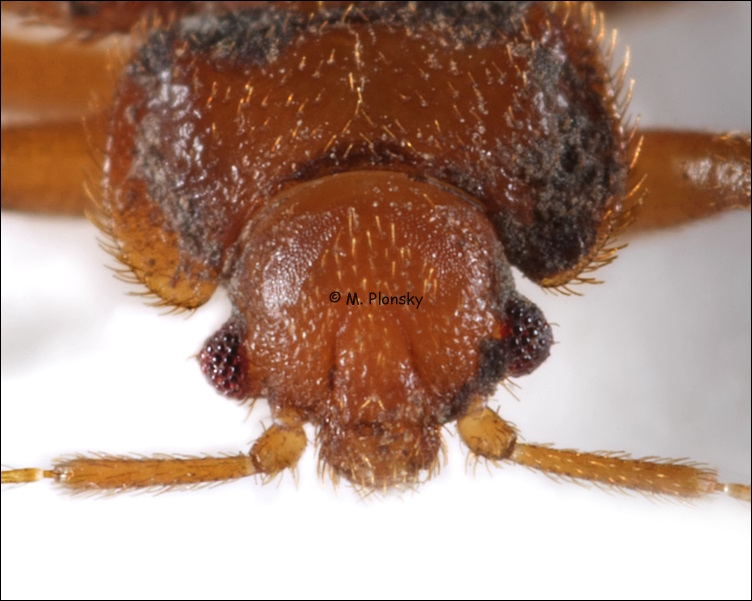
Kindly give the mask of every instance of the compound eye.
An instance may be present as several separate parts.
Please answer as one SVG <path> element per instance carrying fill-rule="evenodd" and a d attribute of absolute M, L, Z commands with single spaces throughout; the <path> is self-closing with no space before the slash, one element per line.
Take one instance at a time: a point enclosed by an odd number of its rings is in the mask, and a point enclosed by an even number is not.
<path fill-rule="evenodd" d="M 246 353 L 243 344 L 245 336 L 245 329 L 233 318 L 225 323 L 205 344 L 199 355 L 199 359 L 201 370 L 219 392 L 228 397 L 242 400 L 248 397 L 249 390 L 249 384 L 247 376 L 248 364 Z"/>
<path fill-rule="evenodd" d="M 502 347 L 506 361 L 506 375 L 514 377 L 530 374 L 542 364 L 549 355 L 551 345 L 553 341 L 552 331 L 541 310 L 529 300 L 515 293 L 510 297 L 505 306 L 505 316 L 503 324 L 504 335 L 502 343 Z"/>

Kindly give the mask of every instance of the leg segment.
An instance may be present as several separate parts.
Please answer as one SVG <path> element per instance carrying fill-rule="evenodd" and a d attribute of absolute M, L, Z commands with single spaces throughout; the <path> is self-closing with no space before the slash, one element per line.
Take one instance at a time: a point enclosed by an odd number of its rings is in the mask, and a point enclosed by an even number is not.
<path fill-rule="evenodd" d="M 647 195 L 643 203 L 636 211 L 636 219 L 633 228 L 649 229 L 669 226 L 712 215 L 725 209 L 737 207 L 750 209 L 750 135 L 717 135 L 689 132 L 655 130 L 641 132 L 642 143 L 635 167 L 630 175 L 632 186 L 643 180 Z"/>
<path fill-rule="evenodd" d="M 683 497 L 698 497 L 717 492 L 722 492 L 739 499 L 750 501 L 750 487 L 745 485 L 719 483 L 713 471 L 690 465 L 668 461 L 653 461 L 630 458 L 621 454 L 587 453 L 538 445 L 516 443 L 516 433 L 513 427 L 488 408 L 477 406 L 458 421 L 458 430 L 462 439 L 474 454 L 494 460 L 504 459 L 560 477 L 581 479 L 612 486 Z"/>
<path fill-rule="evenodd" d="M 27 468 L 2 472 L 2 484 L 38 481 L 45 478 L 53 479 L 72 492 L 118 492 L 141 488 L 170 488 L 233 480 L 257 474 L 272 478 L 284 469 L 295 467 L 306 446 L 306 436 L 301 425 L 292 426 L 275 424 L 262 435 L 254 445 L 249 455 L 238 455 L 222 457 L 187 457 L 159 456 L 140 458 L 110 456 L 90 457 L 78 456 L 60 461 L 50 470 Z"/>
<path fill-rule="evenodd" d="M 2 67 L 0 100 L 4 112 L 21 113 L 24 117 L 39 120 L 53 120 L 78 119 L 92 110 L 92 106 L 107 107 L 111 105 L 118 74 L 115 62 L 100 45 L 84 44 L 79 41 L 39 42 L 30 42 L 13 37 L 3 36 L 0 63 Z M 115 54 L 114 48 L 108 54 Z"/>
<path fill-rule="evenodd" d="M 85 181 L 100 183 L 101 160 L 105 147 L 106 113 L 111 104 L 123 57 L 118 60 L 115 41 L 103 49 L 103 44 L 83 43 L 78 40 L 66 40 L 47 42 L 29 42 L 13 37 L 12 33 L 2 38 L 2 106 L 3 114 L 2 143 L 2 208 L 55 213 L 83 214 L 88 202 L 84 187 Z"/>
<path fill-rule="evenodd" d="M 104 150 L 104 130 L 101 118 L 90 121 L 86 129 L 80 119 L 73 121 L 12 126 L 2 130 L 2 208 L 40 212 L 61 213 L 81 215 L 91 202 L 86 195 L 84 184 L 86 180 L 97 182 L 99 167 L 94 157 L 95 149 Z"/>

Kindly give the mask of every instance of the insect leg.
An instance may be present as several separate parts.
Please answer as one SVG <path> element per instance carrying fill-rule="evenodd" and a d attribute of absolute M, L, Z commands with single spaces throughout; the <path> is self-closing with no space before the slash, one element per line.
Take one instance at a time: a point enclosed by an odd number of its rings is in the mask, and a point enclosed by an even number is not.
<path fill-rule="evenodd" d="M 0 80 L 2 84 L 1 98 L 3 111 L 23 112 L 24 116 L 29 116 L 47 120 L 77 117 L 91 111 L 93 98 L 101 106 L 111 105 L 117 74 L 109 53 L 100 47 L 75 41 L 31 42 L 15 38 L 11 35 L 2 37 L 2 74 Z"/>
<path fill-rule="evenodd" d="M 90 176 L 97 171 L 96 163 L 92 155 L 92 144 L 99 148 L 104 147 L 103 136 L 99 127 L 85 128 L 80 120 L 12 126 L 2 130 L 2 208 L 32 211 L 81 215 L 91 202 L 87 197 L 82 181 L 86 180 L 87 171 Z M 90 141 L 87 131 L 96 139 Z"/>
<path fill-rule="evenodd" d="M 653 228 L 664 227 L 708 216 L 729 208 L 740 207 L 750 208 L 750 134 L 729 134 L 719 135 L 689 132 L 655 130 L 641 132 L 642 143 L 635 167 L 630 176 L 633 185 L 644 179 L 644 186 L 648 196 L 638 209 L 634 228 Z"/>
<path fill-rule="evenodd" d="M 88 205 L 83 183 L 87 174 L 98 181 L 101 169 L 94 157 L 95 153 L 104 151 L 105 141 L 104 108 L 111 104 L 118 71 L 117 62 L 101 47 L 75 41 L 29 42 L 4 35 L 2 39 L 2 207 L 35 211 L 81 214 Z M 86 128 L 81 120 L 86 115 Z"/>

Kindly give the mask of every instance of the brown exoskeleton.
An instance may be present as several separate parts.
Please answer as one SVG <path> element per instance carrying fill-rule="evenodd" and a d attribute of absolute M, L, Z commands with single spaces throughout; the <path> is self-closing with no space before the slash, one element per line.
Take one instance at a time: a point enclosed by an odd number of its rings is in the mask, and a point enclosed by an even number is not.
<path fill-rule="evenodd" d="M 626 594 L 747 596 L 748 537 L 743 536 L 745 511 L 726 501 L 682 507 L 556 484 L 513 466 L 467 478 L 458 439 L 448 434 L 449 464 L 420 494 L 368 505 L 363 512 L 346 498 L 334 501 L 316 485 L 312 449 L 303 457 L 298 490 L 285 478 L 281 488 L 249 489 L 247 483 L 191 495 L 121 497 L 105 504 L 41 494 L 35 486 L 16 489 L 2 497 L 3 597 L 22 590 L 47 596 L 74 589 L 80 595 L 113 585 L 134 594 L 147 585 L 152 593 L 314 594 L 335 562 L 338 576 L 326 579 L 327 594 L 360 589 L 378 565 L 392 576 L 373 584 L 373 590 L 432 593 L 499 591 L 544 595 L 619 590 Z M 606 285 L 585 287 L 583 299 L 529 294 L 559 326 L 554 356 L 534 374 L 520 381 L 519 404 L 501 390 L 502 415 L 512 418 L 529 440 L 550 440 L 570 447 L 628 449 L 636 455 L 693 456 L 721 468 L 727 479 L 746 481 L 748 422 L 748 368 L 732 359 L 748 352 L 749 285 L 733 288 L 748 272 L 749 218 L 739 213 L 709 222 L 636 239 L 614 264 L 596 274 Z M 212 398 L 189 357 L 226 316 L 226 306 L 207 307 L 190 318 L 158 317 L 102 269 L 93 228 L 82 221 L 38 219 L 3 213 L 3 459 L 17 467 L 19 457 L 41 466 L 62 451 L 105 449 L 117 453 L 240 449 L 260 434 L 263 402 L 244 424 L 245 410 Z M 748 13 L 735 14 L 722 26 L 715 25 L 717 14 L 738 9 L 687 6 L 632 16 L 634 31 L 620 25 L 621 37 L 632 45 L 631 75 L 637 82 L 632 108 L 648 125 L 749 129 L 745 116 L 735 117 L 726 100 L 746 92 L 729 92 L 749 42 L 736 51 L 729 48 Z M 615 386 L 612 367 L 639 352 L 652 367 L 650 384 L 635 388 L 636 377 Z M 709 71 L 702 70 L 693 49 L 700 33 L 716 27 L 724 30 L 701 54 L 719 52 Z M 689 334 L 679 321 L 723 334 L 709 347 L 676 344 Z M 668 320 L 656 340 L 639 335 L 659 309 L 690 316 Z M 666 87 L 672 103 L 668 114 L 652 112 L 640 99 Z M 701 90 L 683 85 L 712 78 L 721 97 L 703 108 Z M 690 57 L 690 76 L 666 82 L 681 66 L 659 62 L 663 57 Z M 639 34 L 662 38 L 670 30 L 671 49 L 655 50 Z M 640 64 L 641 49 L 648 52 L 648 67 L 663 69 L 654 84 Z M 690 290 L 714 299 L 715 311 L 690 300 Z M 450 554 L 453 567 L 438 580 L 429 576 Z M 291 540 L 300 538 L 304 549 L 279 562 Z M 140 578 L 122 578 L 125 567 L 138 567 Z M 82 565 L 89 569 L 85 580 L 70 577 Z M 670 260 L 670 278 L 657 265 Z M 624 567 L 636 562 L 640 568 L 625 575 Z M 715 449 L 713 442 L 728 446 L 725 456 Z M 724 264 L 732 275 L 715 275 Z M 719 422 L 730 415 L 743 423 Z M 454 526 L 452 511 L 462 516 Z"/>
<path fill-rule="evenodd" d="M 519 7 L 483 3 L 470 5 L 294 8 L 289 12 L 221 13 L 216 18 L 180 17 L 160 35 L 151 34 L 123 72 L 109 122 L 102 198 L 89 213 L 108 237 L 110 250 L 128 270 L 126 276 L 144 284 L 162 305 L 191 310 L 207 302 L 219 282 L 228 285 L 234 307 L 232 319 L 204 347 L 199 360 L 219 391 L 237 399 L 269 398 L 276 424 L 259 439 L 249 456 L 187 459 L 70 458 L 50 470 L 6 471 L 4 482 L 51 477 L 75 490 L 114 490 L 207 483 L 294 468 L 305 446 L 304 422 L 315 423 L 321 461 L 333 475 L 376 489 L 417 481 L 439 469 L 442 424 L 457 420 L 461 437 L 475 454 L 494 460 L 507 459 L 560 476 L 683 496 L 726 490 L 733 496 L 749 497 L 749 487 L 718 485 L 711 471 L 670 462 L 640 461 L 609 454 L 590 454 L 519 443 L 514 428 L 484 406 L 499 380 L 529 374 L 547 358 L 553 336 L 540 310 L 515 292 L 507 260 L 538 284 L 566 292 L 616 256 L 615 236 L 632 221 L 641 197 L 642 173 L 650 174 L 654 201 L 640 207 L 644 227 L 668 224 L 749 202 L 749 139 L 645 132 L 643 145 L 625 121 L 624 72 L 610 74 L 598 55 L 604 28 L 592 8 L 568 5 Z M 4 201 L 23 200 L 38 180 L 18 158 L 34 141 L 24 129 L 6 130 Z M 71 12 L 71 24 L 99 33 L 125 17 L 96 8 Z M 340 288 L 347 300 L 391 294 L 395 304 L 379 313 L 335 306 Z M 61 160 L 75 154 L 70 129 L 52 128 L 50 142 L 62 140 Z M 406 314 L 395 302 L 427 298 L 425 313 Z M 669 155 L 696 162 L 672 171 Z M 404 53 L 422 58 L 401 64 Z M 387 81 L 399 81 L 404 89 L 390 89 Z"/>

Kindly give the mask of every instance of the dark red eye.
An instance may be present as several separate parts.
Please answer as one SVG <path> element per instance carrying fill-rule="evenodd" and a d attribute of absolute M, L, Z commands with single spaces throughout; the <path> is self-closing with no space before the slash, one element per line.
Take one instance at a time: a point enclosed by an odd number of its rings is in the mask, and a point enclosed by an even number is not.
<path fill-rule="evenodd" d="M 199 355 L 200 368 L 217 390 L 229 398 L 244 399 L 248 397 L 248 383 L 247 376 L 248 366 L 246 354 L 242 344 L 244 336 L 244 329 L 236 320 L 231 319 L 222 326 L 205 344 Z"/>
<path fill-rule="evenodd" d="M 530 301 L 514 293 L 505 306 L 505 337 L 502 343 L 502 347 L 505 352 L 507 363 L 506 375 L 515 377 L 529 374 L 542 364 L 549 355 L 553 338 L 551 328 L 540 309 Z"/>

